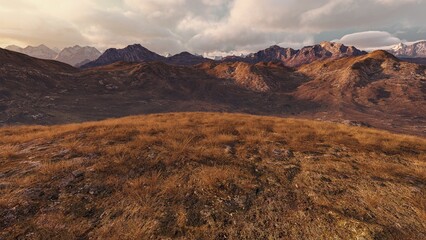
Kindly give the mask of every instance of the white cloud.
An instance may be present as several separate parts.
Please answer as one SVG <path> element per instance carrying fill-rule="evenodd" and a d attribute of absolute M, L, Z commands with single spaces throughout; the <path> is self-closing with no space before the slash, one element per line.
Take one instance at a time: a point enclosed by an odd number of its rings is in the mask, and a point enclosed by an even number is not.
<path fill-rule="evenodd" d="M 342 43 L 346 45 L 356 46 L 358 48 L 365 50 L 388 49 L 394 45 L 395 45 L 404 41 L 400 39 L 387 32 L 381 31 L 368 31 L 364 32 L 361 32 L 350 34 L 344 36 L 340 39 L 334 41 Z"/>
<path fill-rule="evenodd" d="M 424 0 L 375 0 L 376 2 L 386 5 L 399 5 L 413 3 L 420 3 Z"/>
<path fill-rule="evenodd" d="M 372 29 L 385 29 L 391 32 L 399 32 L 398 37 L 413 40 L 411 36 L 419 36 L 424 29 L 426 0 L 252 0 L 59 0 L 0 0 L 0 45 L 17 44 L 23 46 L 27 44 L 36 45 L 43 43 L 53 47 L 63 47 L 76 44 L 88 44 L 103 49 L 109 47 L 122 47 L 134 43 L 140 43 L 153 50 L 162 53 L 167 52 L 176 53 L 184 50 L 201 53 L 254 51 L 275 44 L 297 48 L 304 44 L 313 44 L 317 35 L 332 32 L 328 40 L 338 37 L 342 32 L 355 31 L 361 32 Z M 358 41 L 357 44 L 361 44 L 361 40 L 353 40 L 356 35 L 347 37 L 343 41 Z M 382 37 L 388 42 L 391 37 L 382 35 L 374 35 L 378 38 Z M 373 33 L 363 33 L 364 37 L 373 37 Z"/>

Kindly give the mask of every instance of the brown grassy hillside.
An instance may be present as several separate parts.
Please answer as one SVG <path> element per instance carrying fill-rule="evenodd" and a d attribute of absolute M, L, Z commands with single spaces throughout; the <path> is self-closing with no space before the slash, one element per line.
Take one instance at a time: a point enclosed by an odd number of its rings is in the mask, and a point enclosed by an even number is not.
<path fill-rule="evenodd" d="M 321 122 L 244 115 L 203 113 L 180 113 L 127 118 L 80 124 L 46 127 L 33 126 L 0 128 L 0 239 L 260 239 L 426 239 L 426 139 L 380 131 Z"/>
<path fill-rule="evenodd" d="M 406 134 L 426 136 L 426 66 L 402 62 L 386 52 L 378 51 L 365 55 L 335 60 L 316 61 L 296 69 L 285 67 L 283 63 L 273 62 L 252 64 L 239 62 L 209 62 L 194 66 L 176 66 L 159 62 L 139 63 L 129 63 L 119 62 L 105 66 L 80 70 L 58 62 L 37 59 L 9 51 L 0 49 L 0 125 L 39 124 L 46 125 L 72 123 L 101 120 L 109 118 L 168 112 L 224 112 L 317 119 L 340 122 L 348 122 Z"/>
<path fill-rule="evenodd" d="M 318 61 L 297 69 L 301 73 L 310 76 L 312 80 L 300 86 L 294 94 L 297 98 L 324 104 L 328 106 L 328 110 L 319 113 L 317 117 L 330 120 L 334 118 L 339 119 L 349 119 L 364 122 L 375 127 L 399 132 L 424 135 L 426 131 L 426 66 L 403 62 L 385 51 L 375 51 L 367 55 L 331 61 Z"/>

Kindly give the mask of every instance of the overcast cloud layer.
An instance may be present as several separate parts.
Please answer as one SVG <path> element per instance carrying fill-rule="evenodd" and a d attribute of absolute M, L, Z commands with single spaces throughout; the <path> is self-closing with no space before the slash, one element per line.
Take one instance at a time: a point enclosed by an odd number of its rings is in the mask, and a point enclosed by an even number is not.
<path fill-rule="evenodd" d="M 426 39 L 426 0 L 249 0 L 60 0 L 0 0 L 0 46 L 4 47 L 13 43 L 20 46 L 45 44 L 51 47 L 60 48 L 77 44 L 94 46 L 102 50 L 111 47 L 123 47 L 129 44 L 139 43 L 159 53 L 177 53 L 183 51 L 213 55 L 224 53 L 235 53 L 255 51 L 276 44 L 285 47 L 296 48 L 326 40 L 336 40 L 365 49 L 379 48 L 400 42 Z"/>

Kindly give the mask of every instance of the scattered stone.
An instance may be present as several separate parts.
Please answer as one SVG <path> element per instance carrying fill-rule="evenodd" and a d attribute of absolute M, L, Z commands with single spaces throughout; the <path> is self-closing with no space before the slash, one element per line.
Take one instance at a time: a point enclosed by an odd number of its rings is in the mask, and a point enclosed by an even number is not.
<path fill-rule="evenodd" d="M 70 152 L 70 150 L 66 149 L 64 149 L 60 151 L 54 156 L 64 156 Z"/>
<path fill-rule="evenodd" d="M 0 190 L 4 190 L 8 188 L 10 185 L 9 183 L 0 183 Z"/>
<path fill-rule="evenodd" d="M 79 178 L 84 176 L 84 172 L 80 170 L 76 170 L 72 172 L 72 174 L 75 178 Z"/>
<path fill-rule="evenodd" d="M 295 156 L 293 151 L 292 150 L 284 149 L 274 149 L 272 152 L 276 160 L 281 161 L 287 160 L 294 157 Z"/>
<path fill-rule="evenodd" d="M 365 127 L 371 127 L 371 125 L 367 123 L 360 121 L 353 121 L 349 120 L 345 120 L 341 122 L 344 124 L 350 126 Z"/>
<path fill-rule="evenodd" d="M 157 153 L 153 152 L 152 152 L 148 154 L 147 158 L 150 160 L 155 159 L 157 157 Z"/>
<path fill-rule="evenodd" d="M 55 161 L 59 161 L 66 157 L 71 151 L 67 149 L 62 149 L 64 150 L 60 150 L 59 152 L 52 156 L 52 160 Z"/>
<path fill-rule="evenodd" d="M 24 190 L 24 192 L 23 192 L 26 197 L 32 200 L 38 200 L 44 196 L 45 194 L 42 188 L 38 187 L 33 187 L 35 188 L 29 188 Z"/>
<path fill-rule="evenodd" d="M 112 188 L 111 188 L 107 186 L 101 185 L 97 185 L 95 186 L 88 186 L 88 188 L 87 192 L 91 195 L 102 197 L 105 197 L 111 195 L 113 192 Z"/>
<path fill-rule="evenodd" d="M 119 88 L 118 86 L 111 84 L 109 84 L 105 86 L 107 88 L 105 89 L 111 90 L 115 90 Z"/>
<path fill-rule="evenodd" d="M 251 161 L 258 162 L 262 161 L 262 158 L 261 157 L 257 155 L 252 155 L 254 156 L 250 156 L 249 159 Z"/>
<path fill-rule="evenodd" d="M 286 167 L 287 173 L 286 171 L 286 176 L 289 181 L 292 182 L 293 180 L 301 171 L 300 167 L 295 165 L 291 165 Z"/>
<path fill-rule="evenodd" d="M 331 179 L 327 177 L 321 176 L 321 181 L 329 183 L 333 182 L 332 181 Z"/>
<path fill-rule="evenodd" d="M 225 148 L 225 150 L 224 150 L 226 154 L 232 154 L 230 155 L 235 154 L 235 150 L 232 146 L 228 145 L 226 145 Z"/>
<path fill-rule="evenodd" d="M 30 116 L 35 120 L 41 119 L 44 118 L 44 114 L 40 113 L 35 114 Z"/>

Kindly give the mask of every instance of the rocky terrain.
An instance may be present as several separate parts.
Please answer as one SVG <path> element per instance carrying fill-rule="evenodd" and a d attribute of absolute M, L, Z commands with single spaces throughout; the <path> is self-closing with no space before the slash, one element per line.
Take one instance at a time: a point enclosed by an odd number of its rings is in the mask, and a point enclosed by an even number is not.
<path fill-rule="evenodd" d="M 370 129 L 323 122 L 232 114 L 208 113 L 172 113 L 77 124 L 47 127 L 35 126 L 0 128 L 0 239 L 244 239 L 426 239 L 426 184 L 426 142 L 424 138 L 397 135 Z"/>
<path fill-rule="evenodd" d="M 369 126 L 399 132 L 426 136 L 425 94 L 426 88 L 426 67 L 419 65 L 402 62 L 391 55 L 381 51 L 359 56 L 332 60 L 317 61 L 297 68 L 289 68 L 281 62 L 258 63 L 254 64 L 243 62 L 207 62 L 194 66 L 179 66 L 158 62 L 130 63 L 120 62 L 105 66 L 80 70 L 58 62 L 42 60 L 5 50 L 0 50 L 0 108 L 3 113 L 0 117 L 1 124 L 53 124 L 86 121 L 140 114 L 183 111 L 220 111 L 319 119 L 327 121 L 345 122 L 349 124 Z"/>

